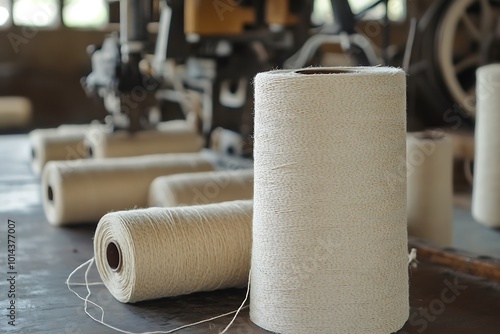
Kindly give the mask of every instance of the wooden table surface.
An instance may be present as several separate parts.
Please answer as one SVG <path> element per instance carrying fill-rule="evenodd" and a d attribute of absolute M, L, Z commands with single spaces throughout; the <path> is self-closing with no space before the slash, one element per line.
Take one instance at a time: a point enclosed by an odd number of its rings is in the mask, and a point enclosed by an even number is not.
<path fill-rule="evenodd" d="M 31 173 L 29 162 L 29 147 L 27 137 L 22 135 L 0 137 L 0 251 L 0 324 L 0 333 L 73 333 L 77 334 L 116 333 L 90 319 L 83 311 L 83 302 L 66 288 L 65 281 L 72 270 L 93 256 L 92 241 L 95 225 L 60 228 L 49 225 L 44 216 L 39 193 L 39 179 Z M 433 257 L 426 256 L 410 273 L 411 307 L 410 319 L 399 333 L 476 333 L 489 334 L 500 333 L 500 283 L 494 280 L 461 273 L 444 265 L 425 261 Z M 105 309 L 105 320 L 112 325 L 133 332 L 167 330 L 236 309 L 244 298 L 245 290 L 235 289 L 170 298 L 127 305 L 116 301 L 103 286 L 91 286 L 93 294 L 91 298 Z M 16 314 L 15 327 L 9 325 L 7 296 L 10 284 L 7 280 L 7 220 L 15 221 L 16 253 L 15 265 L 16 279 Z M 227 333 L 267 333 L 250 322 L 246 308 Z M 183 330 L 178 333 L 217 333 L 229 322 L 230 316 Z M 90 274 L 91 281 L 99 281 L 95 267 Z M 90 312 L 100 318 L 100 311 L 90 307 Z M 83 282 L 83 273 L 74 277 L 76 281 Z M 77 291 L 84 295 L 86 289 L 78 286 Z"/>

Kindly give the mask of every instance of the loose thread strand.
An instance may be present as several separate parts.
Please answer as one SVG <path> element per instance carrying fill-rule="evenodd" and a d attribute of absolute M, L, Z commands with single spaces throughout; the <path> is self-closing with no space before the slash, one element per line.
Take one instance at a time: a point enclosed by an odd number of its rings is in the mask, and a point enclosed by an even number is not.
<path fill-rule="evenodd" d="M 66 281 L 66 284 L 69 290 L 75 294 L 78 298 L 84 301 L 84 311 L 94 321 L 106 327 L 121 333 L 128 334 L 170 334 L 186 328 L 192 327 L 234 314 L 234 316 L 229 323 L 220 334 L 226 333 L 227 330 L 232 326 L 240 311 L 248 307 L 248 305 L 244 305 L 248 299 L 249 294 L 250 280 L 248 283 L 246 294 L 244 300 L 237 310 L 232 311 L 216 316 L 196 322 L 181 326 L 170 330 L 164 331 L 140 332 L 132 332 L 121 329 L 104 322 L 104 309 L 99 305 L 89 299 L 92 293 L 91 294 L 90 286 L 97 285 L 105 285 L 100 282 L 88 282 L 88 274 L 96 258 L 91 258 L 74 269 L 69 275 Z M 85 272 L 85 283 L 72 283 L 71 279 L 74 274 L 87 265 Z M 99 319 L 92 315 L 88 310 L 88 304 L 92 304 L 101 310 L 101 317 Z M 71 286 L 85 286 L 87 291 L 85 298 L 79 295 L 76 291 L 71 288 Z"/>

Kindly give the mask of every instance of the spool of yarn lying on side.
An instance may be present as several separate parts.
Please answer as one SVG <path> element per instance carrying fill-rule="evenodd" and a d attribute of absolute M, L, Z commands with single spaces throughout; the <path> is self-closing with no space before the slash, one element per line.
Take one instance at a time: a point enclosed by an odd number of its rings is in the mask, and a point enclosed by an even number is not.
<path fill-rule="evenodd" d="M 476 221 L 487 226 L 498 228 L 500 225 L 500 133 L 498 127 L 500 123 L 500 64 L 493 64 L 482 67 L 477 70 L 476 98 L 477 100 L 475 138 L 475 151 L 473 185 L 472 210 L 472 214 Z"/>
<path fill-rule="evenodd" d="M 56 225 L 65 225 L 86 222 L 96 222 L 105 214 L 111 211 L 128 209 L 147 206 L 148 192 L 150 184 L 157 176 L 185 173 L 207 171 L 213 170 L 212 164 L 199 154 L 169 154 L 167 155 L 157 155 L 128 158 L 119 158 L 96 160 L 82 160 L 71 162 L 50 162 L 46 164 L 42 177 L 42 198 L 45 214 L 50 223 Z"/>
<path fill-rule="evenodd" d="M 24 128 L 30 125 L 32 115 L 32 106 L 30 100 L 24 97 L 8 96 L 2 96 L 0 99 L 0 129 L 5 129 Z"/>
<path fill-rule="evenodd" d="M 79 132 L 83 131 L 84 134 L 91 127 L 97 127 L 101 126 L 101 127 L 105 128 L 105 125 L 102 124 L 98 121 L 93 121 L 92 123 L 88 124 L 64 124 L 60 125 L 56 128 L 55 128 L 58 132 L 63 133 L 69 133 L 77 131 Z"/>
<path fill-rule="evenodd" d="M 61 125 L 60 127 L 51 129 L 38 129 L 31 131 L 29 135 L 32 149 L 32 169 L 35 174 L 40 174 L 44 166 L 48 161 L 59 160 L 67 160 L 82 159 L 87 157 L 87 149 L 83 141 L 86 133 L 92 126 L 97 131 L 102 131 L 103 126 L 95 124 L 93 125 Z"/>
<path fill-rule="evenodd" d="M 119 131 L 115 132 L 107 131 L 89 131 L 85 139 L 86 144 L 89 148 L 89 152 L 93 158 L 127 157 L 153 154 L 176 153 L 184 153 L 197 152 L 201 150 L 204 144 L 204 140 L 202 136 L 195 131 L 187 122 L 185 126 L 180 126 L 178 121 L 174 121 L 173 125 L 166 125 L 170 122 L 166 122 L 159 126 L 159 130 L 146 130 L 133 133 L 126 131 Z"/>
<path fill-rule="evenodd" d="M 253 195 L 253 169 L 228 171 L 230 170 L 184 174 L 180 174 L 158 177 L 151 184 L 149 192 L 149 206 L 167 207 L 186 206 L 200 204 L 218 203 L 228 201 L 252 199 Z"/>
<path fill-rule="evenodd" d="M 406 94 L 405 73 L 400 69 L 379 67 L 315 68 L 293 71 L 276 71 L 258 74 L 255 80 L 254 196 L 253 240 L 250 301 L 250 316 L 253 322 L 267 330 L 278 333 L 360 333 L 383 334 L 395 332 L 403 326 L 409 314 L 407 237 L 406 216 Z"/>
<path fill-rule="evenodd" d="M 452 207 L 453 187 L 452 182 L 453 174 L 453 145 L 451 140 L 442 133 L 427 131 L 429 132 L 412 133 L 407 135 L 407 166 L 408 170 L 407 205 L 408 233 L 413 236 L 428 240 L 442 246 L 450 246 L 452 239 Z"/>
<path fill-rule="evenodd" d="M 196 126 L 194 122 L 194 120 L 173 120 L 169 121 L 161 122 L 157 124 L 156 129 L 157 130 L 161 132 L 166 132 L 174 130 L 181 131 L 179 130 L 187 131 L 196 132 Z"/>
<path fill-rule="evenodd" d="M 188 294 L 194 292 L 246 286 L 250 268 L 252 201 L 235 201 L 208 205 L 172 208 L 153 208 L 109 213 L 102 218 L 97 227 L 94 239 L 94 249 L 96 264 L 102 280 L 112 295 L 121 302 L 132 302 Z"/>

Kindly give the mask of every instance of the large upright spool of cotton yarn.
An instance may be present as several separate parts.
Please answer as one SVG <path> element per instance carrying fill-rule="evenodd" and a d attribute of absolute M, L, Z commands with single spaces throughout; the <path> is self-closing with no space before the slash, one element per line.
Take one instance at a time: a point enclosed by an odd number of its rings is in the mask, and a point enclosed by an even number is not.
<path fill-rule="evenodd" d="M 409 234 L 432 242 L 441 246 L 450 246 L 452 239 L 452 208 L 453 186 L 452 182 L 453 174 L 453 145 L 451 140 L 441 132 L 428 131 L 408 134 L 407 141 L 407 165 L 408 169 L 407 204 L 408 230 Z"/>
<path fill-rule="evenodd" d="M 228 201 L 252 199 L 253 195 L 253 169 L 248 169 L 244 170 L 226 170 L 185 174 L 179 174 L 167 176 L 162 176 L 155 179 L 151 184 L 149 192 L 149 206 L 167 207 L 171 207 L 202 204 L 217 203 Z"/>
<path fill-rule="evenodd" d="M 132 302 L 186 294 L 194 292 L 246 286 L 250 268 L 252 201 L 235 201 L 209 205 L 171 208 L 153 208 L 109 213 L 100 220 L 94 238 L 94 249 L 96 264 L 102 280 L 113 296 L 121 302 Z"/>
<path fill-rule="evenodd" d="M 472 215 L 479 223 L 495 228 L 500 227 L 500 134 L 499 130 L 500 122 L 500 64 L 493 64 L 482 67 L 477 70 L 476 99 L 477 97 L 475 140 L 474 179 L 472 205 Z"/>
<path fill-rule="evenodd" d="M 185 173 L 207 171 L 213 170 L 212 164 L 203 156 L 199 154 L 167 154 L 125 158 L 114 158 L 98 160 L 81 160 L 72 162 L 54 161 L 47 163 L 43 171 L 42 180 L 42 198 L 45 214 L 50 223 L 56 225 L 65 225 L 86 222 L 96 222 L 105 214 L 111 211 L 130 209 L 137 207 L 146 207 L 150 183 L 158 176 Z"/>
<path fill-rule="evenodd" d="M 86 136 L 85 141 L 93 158 L 127 157 L 153 154 L 198 152 L 202 149 L 204 142 L 203 137 L 195 131 L 191 124 L 186 123 L 184 127 L 180 121 L 171 121 L 174 123 L 167 122 L 160 124 L 157 129 L 140 131 L 133 133 L 126 131 L 117 131 L 117 132 L 93 130 L 88 132 Z"/>
<path fill-rule="evenodd" d="M 400 69 L 380 67 L 354 68 L 315 68 L 292 71 L 275 71 L 257 74 L 255 84 L 254 204 L 250 316 L 253 322 L 269 331 L 286 334 L 301 333 L 358 333 L 385 334 L 395 332 L 403 326 L 409 315 L 405 161 L 406 141 L 406 96 L 405 73 Z"/>

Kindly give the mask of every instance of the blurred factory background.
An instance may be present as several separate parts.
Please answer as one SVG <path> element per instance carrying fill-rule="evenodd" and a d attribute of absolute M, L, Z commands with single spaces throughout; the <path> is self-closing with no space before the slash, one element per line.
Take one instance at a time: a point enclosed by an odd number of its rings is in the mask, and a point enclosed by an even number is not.
<path fill-rule="evenodd" d="M 396 66 L 406 66 L 409 73 L 409 123 L 415 130 L 427 125 L 440 125 L 453 116 L 445 113 L 451 108 L 465 110 L 464 123 L 471 124 L 473 111 L 474 70 L 482 63 L 491 62 L 493 55 L 488 54 L 488 47 L 493 44 L 495 26 L 483 27 L 480 22 L 491 21 L 494 14 L 482 1 L 457 1 L 453 7 L 446 1 L 421 0 L 417 1 L 389 0 L 387 18 L 383 1 L 361 0 L 348 0 L 354 17 L 340 15 L 341 23 L 332 10 L 332 2 L 328 0 L 317 0 L 307 8 L 309 1 L 302 2 L 298 9 L 310 15 L 310 22 L 303 18 L 285 23 L 301 30 L 285 53 L 265 64 L 256 58 L 235 59 L 248 51 L 236 51 L 238 43 L 268 38 L 250 35 L 254 28 L 243 26 L 238 33 L 230 59 L 237 64 L 226 66 L 234 73 L 233 66 L 244 72 L 240 65 L 246 62 L 248 68 L 264 69 L 282 67 L 284 63 L 282 58 L 290 57 L 309 36 L 319 33 L 335 35 L 355 33 L 367 38 L 373 44 L 376 60 L 368 58 L 368 63 L 378 62 Z M 91 45 L 101 46 L 106 36 L 119 30 L 119 1 L 91 0 L 0 0 L 0 96 L 25 96 L 32 104 L 32 121 L 19 129 L 0 125 L 1 132 L 26 131 L 35 128 L 53 127 L 65 123 L 84 123 L 105 117 L 106 111 L 102 103 L 90 98 L 82 88 L 81 79 L 91 72 Z M 303 65 L 361 65 L 364 59 L 355 47 L 325 42 Z M 153 55 L 159 31 L 162 1 L 154 0 L 151 4 L 147 28 L 149 42 L 145 53 Z M 234 118 L 230 111 L 221 111 L 214 107 L 214 123 L 211 127 L 223 126 L 241 131 L 242 125 L 251 124 L 251 116 Z M 179 63 L 186 63 L 185 42 L 173 39 L 169 45 Z M 180 117 L 175 107 L 163 105 L 166 119 Z M 238 1 L 238 6 L 242 8 L 255 6 L 260 1 Z M 228 40 L 224 34 L 217 32 L 210 43 Z M 442 42 L 444 34 L 453 35 L 451 44 Z M 252 103 L 245 103 L 246 114 L 251 114 Z M 176 11 L 179 1 L 167 1 Z M 412 32 L 412 18 L 419 22 Z M 477 34 L 485 35 L 480 44 Z M 228 31 L 226 35 L 235 35 L 235 31 Z M 190 47 L 197 42 L 189 41 Z"/>

